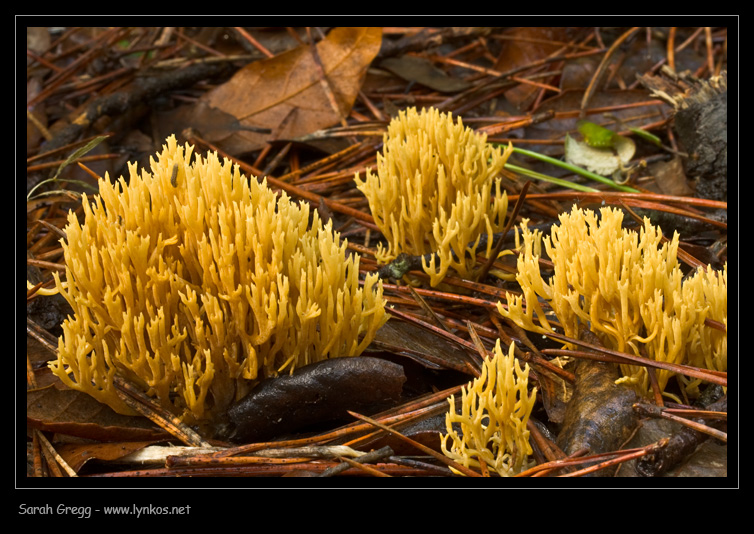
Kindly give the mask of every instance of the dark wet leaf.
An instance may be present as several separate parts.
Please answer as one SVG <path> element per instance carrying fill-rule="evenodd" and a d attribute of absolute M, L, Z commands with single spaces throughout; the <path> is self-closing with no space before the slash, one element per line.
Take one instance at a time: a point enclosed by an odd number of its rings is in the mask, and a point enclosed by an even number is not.
<path fill-rule="evenodd" d="M 692 454 L 668 471 L 655 475 L 663 477 L 728 477 L 727 445 L 714 439 L 707 439 L 696 448 Z M 635 437 L 627 444 L 626 448 L 642 447 L 672 436 L 679 432 L 685 432 L 683 426 L 678 423 L 661 418 L 643 421 Z M 625 477 L 636 477 L 640 476 L 636 469 L 637 460 L 624 463 L 619 470 L 616 476 Z"/>
<path fill-rule="evenodd" d="M 638 459 L 635 463 L 636 472 L 641 476 L 650 477 L 662 475 L 685 464 L 702 444 L 708 441 L 711 436 L 689 427 L 682 426 L 668 433 L 669 438 L 667 446 L 663 447 L 648 455 Z M 705 407 L 708 411 L 727 412 L 727 396 L 723 396 L 721 399 Z M 727 426 L 727 422 L 722 420 L 713 420 L 709 421 L 691 418 L 696 422 L 723 431 Z"/>
<path fill-rule="evenodd" d="M 239 123 L 238 119 L 232 115 L 209 105 L 205 102 L 200 100 L 194 104 L 182 106 L 168 112 L 156 113 L 155 128 L 161 138 L 167 138 L 170 134 L 191 131 L 198 133 L 203 139 L 211 143 L 219 142 L 236 132 L 243 131 L 250 131 L 269 134 L 272 130 L 266 129 L 255 129 L 246 127 Z"/>
<path fill-rule="evenodd" d="M 576 383 L 574 392 L 567 406 L 564 421 L 556 443 L 567 455 L 586 448 L 593 454 L 618 450 L 628 439 L 636 426 L 638 419 L 632 407 L 638 396 L 632 389 L 614 383 L 621 375 L 616 364 L 599 362 L 591 360 L 580 360 L 576 367 Z M 596 472 L 596 476 L 607 476 L 612 473 L 603 470 Z"/>
<path fill-rule="evenodd" d="M 400 433 L 404 436 L 409 438 L 430 448 L 439 452 L 441 451 L 440 442 L 440 434 L 447 434 L 446 421 L 446 415 L 444 412 L 434 416 L 422 419 L 416 422 L 400 428 Z M 417 448 L 403 440 L 391 434 L 384 433 L 375 439 L 364 444 L 364 449 L 378 449 L 385 446 L 390 446 L 397 455 L 409 455 L 416 454 Z"/>
<path fill-rule="evenodd" d="M 378 348 L 398 354 L 404 355 L 416 361 L 430 369 L 457 369 L 464 368 L 468 358 L 461 348 L 416 325 L 399 320 L 391 320 L 386 323 L 377 333 L 372 344 L 372 348 Z"/>
<path fill-rule="evenodd" d="M 219 431 L 224 438 L 239 442 L 249 442 L 269 439 L 288 433 L 299 431 L 320 423 L 352 419 L 347 415 L 348 410 L 366 414 L 375 413 L 399 403 L 405 378 L 402 366 L 381 359 L 363 356 L 325 360 L 300 368 L 292 374 L 264 380 L 245 397 L 229 409 L 227 427 Z"/>
<path fill-rule="evenodd" d="M 437 67 L 428 59 L 409 55 L 393 58 L 387 58 L 380 63 L 380 66 L 407 81 L 415 82 L 440 92 L 447 93 L 459 92 L 470 87 L 470 83 L 458 78 L 453 78 Z"/>

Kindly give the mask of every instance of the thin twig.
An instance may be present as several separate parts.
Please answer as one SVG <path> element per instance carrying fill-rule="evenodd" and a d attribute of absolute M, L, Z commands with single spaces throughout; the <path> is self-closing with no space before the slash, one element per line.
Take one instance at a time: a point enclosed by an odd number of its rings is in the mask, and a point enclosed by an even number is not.
<path fill-rule="evenodd" d="M 602 356 L 593 354 L 588 351 L 575 351 L 556 349 L 543 349 L 543 353 L 555 355 L 570 355 L 582 358 L 600 359 L 602 361 L 612 361 L 616 363 L 647 366 L 661 369 L 703 380 L 708 382 L 727 387 L 727 372 L 721 372 L 667 362 L 658 361 L 627 353 L 616 351 L 588 343 L 581 340 L 558 334 L 553 332 L 544 335 L 551 338 L 582 346 L 596 352 L 601 353 L 614 358 L 602 360 Z"/>
<path fill-rule="evenodd" d="M 428 447 L 405 436 L 393 429 L 366 416 L 361 415 L 351 411 L 347 412 L 357 419 L 364 421 L 381 429 L 393 435 L 415 447 L 419 450 L 431 456 L 458 471 L 468 476 L 475 477 L 481 476 L 480 474 L 454 461 L 442 454 Z"/>
<path fill-rule="evenodd" d="M 662 407 L 644 403 L 637 403 L 632 406 L 640 415 L 663 418 L 680 424 L 713 437 L 723 442 L 727 442 L 727 433 L 688 418 L 678 416 Z M 697 417 L 693 414 L 689 414 L 690 417 Z"/>
<path fill-rule="evenodd" d="M 324 471 L 317 476 L 322 477 L 330 477 L 338 474 L 354 466 L 354 464 L 360 464 L 368 462 L 374 462 L 392 456 L 394 453 L 391 447 L 386 446 L 377 450 L 366 453 L 354 459 L 348 459 L 344 457 L 338 458 L 344 462 Z"/>
<path fill-rule="evenodd" d="M 174 416 L 164 410 L 142 392 L 119 376 L 115 374 L 113 382 L 119 397 L 130 407 L 151 420 L 187 445 L 197 447 L 209 447 L 212 446 L 198 434 Z"/>
<path fill-rule="evenodd" d="M 263 54 L 268 58 L 275 57 L 272 53 L 260 43 L 243 28 L 241 27 L 233 27 L 242 37 Z"/>
<path fill-rule="evenodd" d="M 55 463 L 63 468 L 70 477 L 76 477 L 78 476 L 75 470 L 63 459 L 44 435 L 43 433 L 35 430 L 39 440 L 43 448 L 49 455 L 48 459 L 50 457 L 54 459 L 53 465 Z"/>
<path fill-rule="evenodd" d="M 583 96 L 581 103 L 581 109 L 583 115 L 590 101 L 605 73 L 613 55 L 625 41 L 637 32 L 640 28 L 635 26 L 624 33 L 614 41 L 603 57 L 592 78 Z"/>

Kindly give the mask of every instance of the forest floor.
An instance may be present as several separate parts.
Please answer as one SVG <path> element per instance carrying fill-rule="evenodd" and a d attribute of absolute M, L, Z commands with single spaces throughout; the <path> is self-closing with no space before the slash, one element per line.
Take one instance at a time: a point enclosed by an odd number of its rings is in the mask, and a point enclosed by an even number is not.
<path fill-rule="evenodd" d="M 565 408 L 577 382 L 576 363 L 588 354 L 613 366 L 629 361 L 601 346 L 580 347 L 523 330 L 497 313 L 497 302 L 507 303 L 506 292 L 520 291 L 514 254 L 503 257 L 466 280 L 452 275 L 433 288 L 416 257 L 409 270 L 386 275 L 376 257 L 377 245 L 387 243 L 365 197 L 353 180 L 376 168 L 389 122 L 406 108 L 435 108 L 456 118 L 496 146 L 515 148 L 500 176 L 508 201 L 507 230 L 524 222 L 546 234 L 572 206 L 594 210 L 607 206 L 623 210 L 627 229 L 637 229 L 646 215 L 669 238 L 679 233 L 679 259 L 685 273 L 707 267 L 719 272 L 727 262 L 727 28 L 536 28 L 29 28 L 27 32 L 26 227 L 27 259 L 27 460 L 25 477 L 213 477 L 374 476 L 459 478 L 459 470 L 440 447 L 451 395 L 458 399 L 499 339 L 505 348 L 515 341 L 517 358 L 531 365 L 529 389 L 538 388 L 528 428 L 532 451 L 520 476 L 660 476 L 735 477 L 727 468 L 726 410 L 699 406 L 674 378 L 667 387 L 671 396 L 650 393 L 614 423 L 600 426 L 599 444 L 565 450 L 562 441 Z M 244 176 L 266 179 L 269 187 L 308 204 L 348 242 L 348 251 L 359 255 L 362 276 L 380 271 L 391 318 L 363 355 L 402 366 L 405 380 L 399 402 L 383 410 L 360 410 L 337 421 L 298 421 L 283 431 L 241 443 L 200 435 L 143 400 L 146 416 L 122 416 L 83 393 L 66 388 L 49 370 L 68 309 L 63 301 L 38 294 L 40 289 L 54 287 L 52 272 L 66 273 L 61 244 L 69 210 L 81 214 L 81 193 L 96 194 L 98 177 L 127 176 L 129 161 L 145 168 L 171 135 L 194 146 L 197 155 L 214 151 L 238 164 Z M 612 168 L 583 172 L 592 162 L 572 153 L 570 165 L 563 165 L 568 138 L 606 153 Z M 684 442 L 666 466 L 635 467 L 640 458 L 655 457 L 681 432 Z M 710 370 L 696 367 L 703 388 L 727 385 L 727 369 Z M 598 404 L 612 409 L 613 379 L 594 389 Z M 499 476 L 493 466 L 471 462 L 467 476 Z M 615 139 L 631 144 L 629 156 L 621 161 Z M 708 328 L 727 333 L 727 323 L 709 321 Z M 680 100 L 698 93 L 706 97 L 685 106 Z M 704 147 L 717 159 L 703 167 Z M 286 391 L 279 403 L 296 402 L 296 395 Z M 512 251 L 515 238 L 500 243 Z"/>

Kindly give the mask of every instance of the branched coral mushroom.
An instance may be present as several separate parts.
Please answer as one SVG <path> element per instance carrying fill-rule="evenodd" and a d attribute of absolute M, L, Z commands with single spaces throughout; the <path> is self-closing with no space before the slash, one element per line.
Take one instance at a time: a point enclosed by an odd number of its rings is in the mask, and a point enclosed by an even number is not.
<path fill-rule="evenodd" d="M 662 232 L 646 218 L 639 233 L 622 228 L 623 212 L 610 208 L 602 208 L 598 217 L 593 211 L 574 208 L 571 212 L 560 215 L 560 225 L 553 225 L 550 236 L 544 240 L 545 249 L 554 266 L 554 273 L 548 284 L 542 277 L 538 263 L 541 232 L 523 231 L 523 245 L 518 261 L 517 278 L 524 296 L 507 295 L 507 308 L 498 302 L 498 311 L 525 329 L 546 334 L 553 330 L 539 298 L 550 306 L 567 336 L 578 338 L 580 324 L 590 328 L 607 347 L 639 356 L 645 355 L 657 361 L 687 364 L 722 371 L 727 371 L 727 266 L 720 272 L 701 268 L 685 282 L 677 259 L 678 235 L 661 244 Z M 648 391 L 648 376 L 643 366 L 622 365 L 623 381 L 632 385 L 641 393 Z M 663 391 L 673 373 L 659 369 L 656 376 Z M 705 318 L 724 324 L 726 331 L 722 332 L 705 324 Z M 689 394 L 695 394 L 698 383 L 682 378 Z"/>
<path fill-rule="evenodd" d="M 437 286 L 451 267 L 461 276 L 468 277 L 474 265 L 477 246 L 480 236 L 486 232 L 488 236 L 486 253 L 488 257 L 493 243 L 492 234 L 503 230 L 507 208 L 507 194 L 501 191 L 500 172 L 512 150 L 512 146 L 504 152 L 486 143 L 486 136 L 464 126 L 460 117 L 454 124 L 452 116 L 431 108 L 417 112 L 415 108 L 408 108 L 391 121 L 384 139 L 383 154 L 377 154 L 377 174 L 368 169 L 363 180 L 356 176 L 356 185 L 366 196 L 377 225 L 388 242 L 388 249 L 379 247 L 377 257 L 380 262 L 390 261 L 400 254 L 423 255 L 436 252 L 439 257 L 439 266 L 434 257 L 422 266 L 431 278 L 431 286 Z"/>
<path fill-rule="evenodd" d="M 254 380 L 326 358 L 357 355 L 364 350 L 386 319 L 382 288 L 375 275 L 367 276 L 362 289 L 359 285 L 358 257 L 346 254 L 346 244 L 303 203 L 295 204 L 283 193 L 278 196 L 262 182 L 247 179 L 228 161 L 221 162 L 215 153 L 191 162 L 193 146 L 180 147 L 171 135 L 161 154 L 151 160 L 151 173 L 131 165 L 129 181 L 100 179 L 98 196 L 83 199 L 84 220 L 82 224 L 70 213 L 63 243 L 66 266 L 65 282 L 56 277 L 57 287 L 73 308 L 74 314 L 64 321 L 58 358 L 50 367 L 68 386 L 88 393 L 121 413 L 132 414 L 113 389 L 113 376 L 117 373 L 138 384 L 165 407 L 189 422 L 208 420 L 248 392 Z"/>
<path fill-rule="evenodd" d="M 450 410 L 446 415 L 447 434 L 441 437 L 441 447 L 444 454 L 466 467 L 479 467 L 482 462 L 502 476 L 514 476 L 529 467 L 528 457 L 532 454 L 527 423 L 536 400 L 536 387 L 529 393 L 528 388 L 529 364 L 522 369 L 513 352 L 515 346 L 511 345 L 507 355 L 502 350 L 498 339 L 492 358 L 485 360 L 480 376 L 462 390 L 461 409 L 457 414 L 454 395 L 449 398 Z"/>

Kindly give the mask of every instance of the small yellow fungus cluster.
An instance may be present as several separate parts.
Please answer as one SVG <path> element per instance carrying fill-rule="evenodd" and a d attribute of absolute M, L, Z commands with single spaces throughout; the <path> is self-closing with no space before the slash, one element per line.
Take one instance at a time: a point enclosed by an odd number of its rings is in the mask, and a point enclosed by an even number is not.
<path fill-rule="evenodd" d="M 114 392 L 113 376 L 120 373 L 188 423 L 208 420 L 247 393 L 257 378 L 266 377 L 326 358 L 357 355 L 365 349 L 386 319 L 381 285 L 375 274 L 366 277 L 362 289 L 359 285 L 359 258 L 349 254 L 330 223 L 323 225 L 315 211 L 267 188 L 266 183 L 248 179 L 228 160 L 221 162 L 215 153 L 191 161 L 193 146 L 180 147 L 172 135 L 161 153 L 151 160 L 151 173 L 130 164 L 130 177 L 111 183 L 107 178 L 99 180 L 99 194 L 90 199 L 83 197 L 84 224 L 70 213 L 63 243 L 66 267 L 65 282 L 56 275 L 57 288 L 74 309 L 64 324 L 57 359 L 50 368 L 69 386 L 87 393 L 121 413 L 133 414 Z"/>
<path fill-rule="evenodd" d="M 454 124 L 452 116 L 432 108 L 419 111 L 410 107 L 391 121 L 384 139 L 383 154 L 377 154 L 377 174 L 368 169 L 364 181 L 356 175 L 355 184 L 366 196 L 377 225 L 388 242 L 387 250 L 380 246 L 377 255 L 378 262 L 388 262 L 402 253 L 418 256 L 436 252 L 439 257 L 439 266 L 434 258 L 422 264 L 434 288 L 444 277 L 450 267 L 463 277 L 469 277 L 475 263 L 475 256 L 480 236 L 486 232 L 488 236 L 486 252 L 488 256 L 493 243 L 492 234 L 503 230 L 507 208 L 507 194 L 501 190 L 500 173 L 512 150 L 511 146 L 504 152 L 488 144 L 484 134 L 479 134 L 464 126 L 460 117 Z"/>
<path fill-rule="evenodd" d="M 501 476 L 513 476 L 530 467 L 529 457 L 532 453 L 527 424 L 536 399 L 536 387 L 529 393 L 528 388 L 529 367 L 526 363 L 523 370 L 513 353 L 514 345 L 510 346 L 507 356 L 502 350 L 498 339 L 491 359 L 486 359 L 482 367 L 481 374 L 471 385 L 462 389 L 461 407 L 460 414 L 456 411 L 454 395 L 449 398 L 450 410 L 446 415 L 447 434 L 441 436 L 441 449 L 445 455 L 466 467 L 479 467 L 483 463 Z"/>
<path fill-rule="evenodd" d="M 498 303 L 499 312 L 527 330 L 547 334 L 553 329 L 540 299 L 548 304 L 567 336 L 578 338 L 580 325 L 587 326 L 608 348 L 640 356 L 647 356 L 657 361 L 685 364 L 722 371 L 727 371 L 727 263 L 722 271 L 700 269 L 685 281 L 677 259 L 678 235 L 663 244 L 661 231 L 646 218 L 639 233 L 622 228 L 623 212 L 607 207 L 600 210 L 599 216 L 590 210 L 574 208 L 571 212 L 560 215 L 560 225 L 553 225 L 550 236 L 544 239 L 545 250 L 554 266 L 554 273 L 548 283 L 542 278 L 539 266 L 541 232 L 523 230 L 523 243 L 517 265 L 517 279 L 524 296 L 507 295 L 508 307 Z M 622 365 L 623 382 L 631 384 L 641 393 L 648 392 L 648 374 L 643 366 Z M 673 373 L 661 369 L 657 374 L 660 389 L 664 389 Z M 689 394 L 694 395 L 698 384 L 682 377 Z M 725 333 L 704 323 L 707 318 L 725 325 Z"/>

